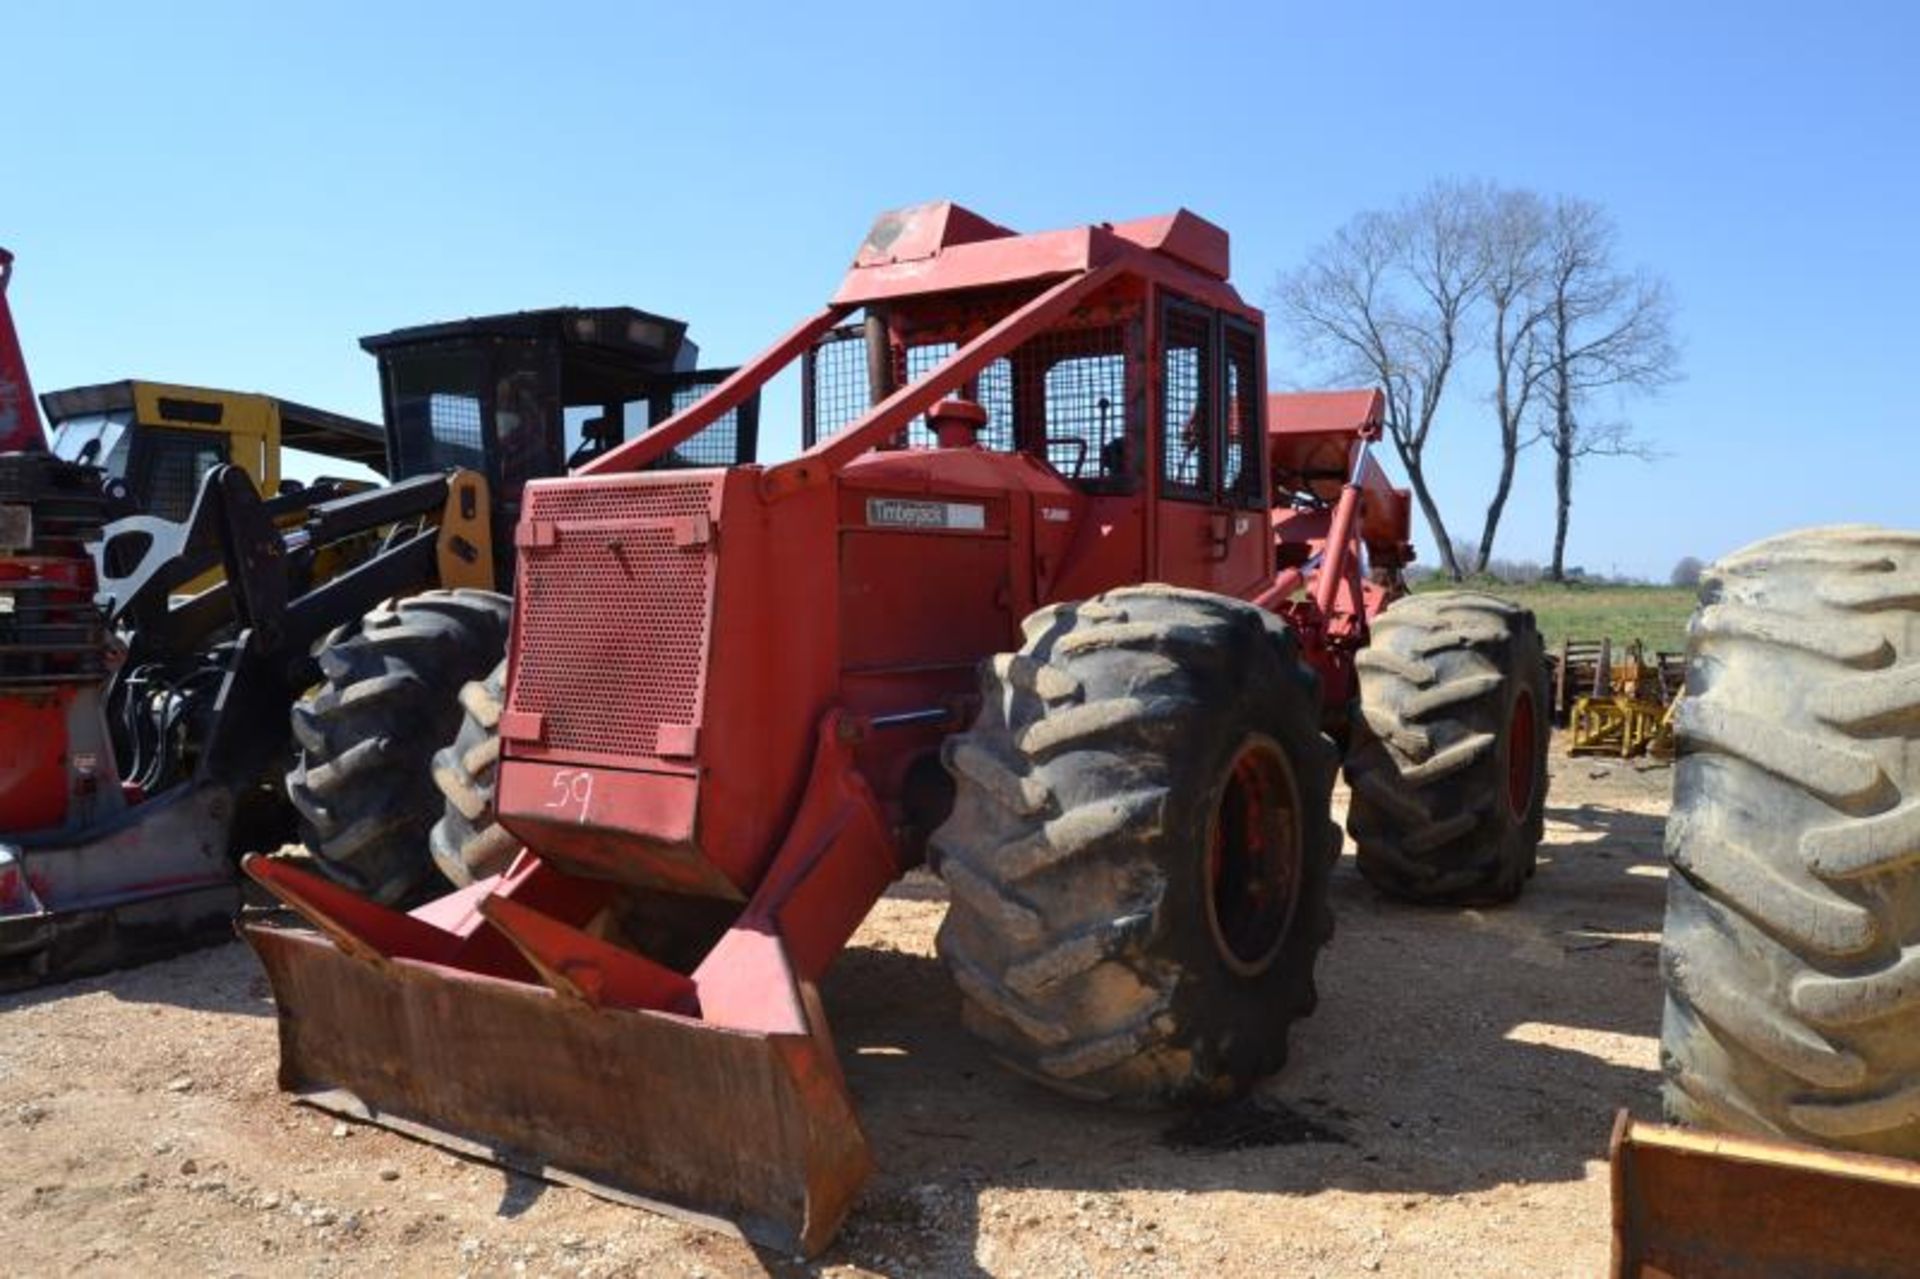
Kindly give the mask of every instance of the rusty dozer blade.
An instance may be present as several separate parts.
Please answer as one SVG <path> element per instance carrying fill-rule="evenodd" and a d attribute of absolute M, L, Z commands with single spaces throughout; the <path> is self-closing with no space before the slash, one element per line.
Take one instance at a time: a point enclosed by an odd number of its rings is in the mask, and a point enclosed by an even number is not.
<path fill-rule="evenodd" d="M 1641 1123 L 1620 1112 L 1612 1136 L 1613 1258 L 1610 1273 L 1623 1279 L 1816 1279 L 1888 1279 L 1913 1275 L 1920 1264 L 1920 1165 L 1895 1159 Z"/>
<path fill-rule="evenodd" d="M 317 1106 L 619 1200 L 710 1223 L 728 1221 L 755 1242 L 812 1255 L 830 1242 L 872 1165 L 813 987 L 798 979 L 780 937 L 740 925 L 729 931 L 690 978 L 583 932 L 604 891 L 523 856 L 507 874 L 405 914 L 379 907 L 288 863 L 249 858 L 245 869 L 314 927 L 249 922 L 242 930 L 266 969 L 280 1011 L 281 1087 Z"/>

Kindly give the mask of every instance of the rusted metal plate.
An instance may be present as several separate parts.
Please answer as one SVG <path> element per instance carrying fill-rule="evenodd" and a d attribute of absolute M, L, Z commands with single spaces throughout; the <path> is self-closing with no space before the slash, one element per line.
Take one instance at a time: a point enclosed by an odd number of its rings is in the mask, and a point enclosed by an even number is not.
<path fill-rule="evenodd" d="M 1920 1274 L 1920 1165 L 1892 1159 L 1638 1123 L 1622 1113 L 1616 1122 L 1612 1143 L 1613 1275 L 1633 1279 L 1892 1279 Z"/>
<path fill-rule="evenodd" d="M 676 1014 L 589 1007 L 546 989 L 402 959 L 373 962 L 351 958 L 313 930 L 256 923 L 243 929 L 266 969 L 280 1010 L 281 1087 L 317 1105 L 620 1199 L 732 1222 L 753 1241 L 810 1255 L 827 1246 L 871 1168 L 870 1155 L 815 1005 L 807 1010 L 813 1033 L 769 1034 L 718 1027 Z"/>

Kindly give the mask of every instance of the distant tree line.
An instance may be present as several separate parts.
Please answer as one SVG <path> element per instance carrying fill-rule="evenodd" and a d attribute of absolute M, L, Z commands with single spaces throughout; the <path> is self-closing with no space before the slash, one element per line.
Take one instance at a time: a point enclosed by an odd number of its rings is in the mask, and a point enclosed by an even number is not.
<path fill-rule="evenodd" d="M 1543 442 L 1551 453 L 1556 512 L 1555 537 L 1545 577 L 1564 582 L 1575 478 L 1583 461 L 1600 457 L 1652 457 L 1652 449 L 1629 423 L 1607 412 L 1631 397 L 1656 392 L 1680 376 L 1670 292 L 1662 278 L 1617 264 L 1617 229 L 1600 205 L 1577 197 L 1547 196 L 1484 182 L 1444 180 L 1388 209 L 1359 213 L 1276 284 L 1272 300 L 1283 323 L 1326 377 L 1382 386 L 1388 402 L 1387 430 L 1449 577 L 1489 571 L 1501 519 L 1513 492 L 1522 451 Z M 1478 359 L 1490 388 L 1487 423 L 1499 441 L 1498 468 L 1477 539 L 1457 541 L 1428 481 L 1426 466 L 1442 404 Z"/>
<path fill-rule="evenodd" d="M 1494 557 L 1476 567 L 1474 575 L 1505 584 L 1529 585 L 1548 579 L 1548 566 L 1536 560 Z M 1616 585 L 1653 585 L 1647 578 L 1615 573 L 1594 572 L 1582 567 L 1570 565 L 1565 567 L 1562 581 L 1583 583 L 1597 586 Z M 1690 589 L 1700 587 L 1707 563 L 1698 557 L 1688 555 L 1680 558 L 1669 573 L 1667 585 Z M 1462 564 L 1474 563 L 1478 553 L 1477 545 L 1461 539 L 1451 548 L 1454 562 Z M 1408 581 L 1418 582 L 1440 577 L 1443 571 L 1434 565 L 1414 565 L 1406 571 Z"/>

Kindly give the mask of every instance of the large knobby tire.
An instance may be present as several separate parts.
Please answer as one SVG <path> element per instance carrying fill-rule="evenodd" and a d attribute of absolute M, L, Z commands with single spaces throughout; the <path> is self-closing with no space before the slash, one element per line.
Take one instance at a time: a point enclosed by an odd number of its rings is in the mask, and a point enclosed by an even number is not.
<path fill-rule="evenodd" d="M 500 743 L 498 724 L 504 697 L 506 664 L 503 660 L 483 679 L 467 683 L 458 696 L 464 715 L 454 741 L 436 753 L 431 764 L 434 781 L 446 804 L 430 835 L 430 850 L 436 865 L 451 882 L 461 887 L 505 870 L 521 844 L 498 823 L 496 805 Z"/>
<path fill-rule="evenodd" d="M 1662 964 L 1666 993 L 1662 1056 L 1667 1110 L 1679 1122 L 1912 1158 L 1920 1155 L 1920 534 L 1850 526 L 1786 534 L 1739 552 L 1709 569 L 1690 631 L 1686 692 L 1675 714 L 1679 753 L 1665 844 L 1670 866 Z"/>
<path fill-rule="evenodd" d="M 1073 1096 L 1139 1105 L 1200 1101 L 1231 1095 L 1284 1063 L 1289 1025 L 1315 1006 L 1314 964 L 1332 929 L 1326 882 L 1340 843 L 1328 810 L 1337 754 L 1321 732 L 1318 680 L 1300 660 L 1292 632 L 1262 609 L 1206 593 L 1148 585 L 1042 610 L 1026 620 L 1023 649 L 991 659 L 982 669 L 983 705 L 974 727 L 947 742 L 943 757 L 956 783 L 954 811 L 931 839 L 934 865 L 949 887 L 952 902 L 936 942 L 962 993 L 964 1022 L 1013 1068 Z"/>
<path fill-rule="evenodd" d="M 382 904 L 405 903 L 432 881 L 433 863 L 428 851 L 428 831 L 443 808 L 430 771 L 431 756 L 458 732 L 461 710 L 457 694 L 465 682 L 483 677 L 502 659 L 512 606 L 508 597 L 479 590 L 434 590 L 383 605 L 327 640 L 316 657 L 324 682 L 292 707 L 292 728 L 299 755 L 287 779 L 287 792 L 300 817 L 302 840 L 322 870 Z"/>
<path fill-rule="evenodd" d="M 1348 822 L 1360 871 L 1375 887 L 1394 897 L 1422 903 L 1484 905 L 1517 898 L 1533 871 L 1544 824 L 1548 694 L 1543 645 L 1531 611 L 1489 595 L 1463 591 L 1408 595 L 1373 621 L 1371 644 L 1356 655 L 1361 704 L 1344 770 L 1352 792 Z"/>

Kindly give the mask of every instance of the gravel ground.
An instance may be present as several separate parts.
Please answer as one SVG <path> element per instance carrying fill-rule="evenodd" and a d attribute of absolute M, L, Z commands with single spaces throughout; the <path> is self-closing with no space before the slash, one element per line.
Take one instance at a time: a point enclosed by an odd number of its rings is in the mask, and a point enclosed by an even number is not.
<path fill-rule="evenodd" d="M 1665 873 L 1659 850 L 1669 773 L 1557 757 L 1542 868 L 1521 905 L 1498 911 L 1418 911 L 1378 900 L 1345 859 L 1333 883 L 1339 930 L 1321 968 L 1321 1009 L 1294 1032 L 1294 1060 L 1248 1104 L 1197 1118 L 1122 1114 L 1064 1101 L 993 1067 L 959 1028 L 955 996 L 931 949 L 943 902 L 939 883 L 916 874 L 880 904 L 824 987 L 825 1001 L 880 1166 L 837 1244 L 813 1266 L 729 1238 L 499 1170 L 290 1104 L 275 1092 L 275 1028 L 264 979 L 237 943 L 136 971 L 0 999 L 0 1124 L 11 1172 L 0 1184 L 0 1205 L 15 1224 L 3 1268 L 17 1274 L 99 1274 L 1008 1275 L 1593 1275 L 1604 1267 L 1609 1229 L 1604 1145 L 1615 1108 L 1657 1115 L 1658 946 Z"/>

